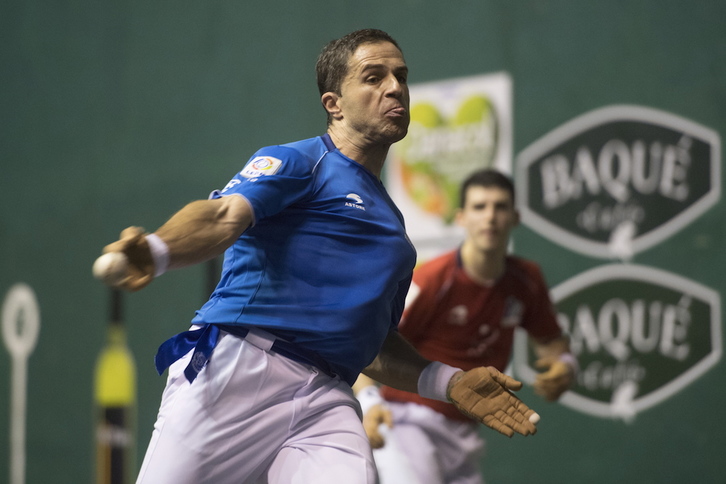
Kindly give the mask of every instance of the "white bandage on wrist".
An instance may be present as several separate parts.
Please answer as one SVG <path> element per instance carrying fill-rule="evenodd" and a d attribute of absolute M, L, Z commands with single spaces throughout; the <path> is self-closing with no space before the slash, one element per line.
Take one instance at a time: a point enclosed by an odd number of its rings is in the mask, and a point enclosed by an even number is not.
<path fill-rule="evenodd" d="M 170 255 L 168 246 L 160 237 L 155 234 L 149 234 L 145 236 L 149 246 L 155 269 L 154 277 L 158 277 L 167 271 L 169 263 Z"/>
<path fill-rule="evenodd" d="M 371 385 L 364 388 L 357 393 L 356 397 L 360 404 L 362 413 L 364 416 L 368 411 L 369 409 L 376 405 L 385 405 L 385 400 L 381 397 L 380 392 L 378 387 L 374 385 Z"/>
<path fill-rule="evenodd" d="M 424 368 L 419 377 L 418 382 L 418 394 L 423 397 L 441 401 L 449 402 L 447 392 L 449 383 L 454 374 L 463 370 L 435 361 Z"/>
<path fill-rule="evenodd" d="M 569 353 L 563 353 L 559 355 L 558 360 L 566 364 L 572 369 L 573 375 L 577 376 L 579 369 L 579 365 L 577 359 L 572 354 L 568 352 Z"/>

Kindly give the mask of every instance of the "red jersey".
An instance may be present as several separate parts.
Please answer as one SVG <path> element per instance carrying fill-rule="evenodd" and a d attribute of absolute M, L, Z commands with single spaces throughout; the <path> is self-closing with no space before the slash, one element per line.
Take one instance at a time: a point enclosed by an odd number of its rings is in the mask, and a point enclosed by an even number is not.
<path fill-rule="evenodd" d="M 484 285 L 471 279 L 462 268 L 460 253 L 456 250 L 426 262 L 414 271 L 413 280 L 399 328 L 400 333 L 426 358 L 467 370 L 480 366 L 493 366 L 503 372 L 511 356 L 515 328 L 520 327 L 536 340 L 550 340 L 561 336 L 547 286 L 538 265 L 533 262 L 513 256 L 507 256 L 504 274 L 490 285 Z M 451 404 L 424 398 L 416 394 L 383 386 L 381 390 L 384 399 L 399 402 L 413 402 L 428 406 L 450 418 L 462 420 L 468 419 Z"/>

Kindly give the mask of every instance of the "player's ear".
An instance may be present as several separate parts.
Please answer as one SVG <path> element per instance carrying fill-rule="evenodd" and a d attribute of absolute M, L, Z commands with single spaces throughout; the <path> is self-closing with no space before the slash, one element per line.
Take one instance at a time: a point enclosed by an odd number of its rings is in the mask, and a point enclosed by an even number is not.
<path fill-rule="evenodd" d="M 338 120 L 342 119 L 342 112 L 339 101 L 341 96 L 333 92 L 325 92 L 321 97 L 321 102 L 324 108 L 329 114 L 332 119 Z"/>
<path fill-rule="evenodd" d="M 463 211 L 461 208 L 457 208 L 455 213 L 454 216 L 454 220 L 457 225 L 462 226 L 463 226 Z"/>
<path fill-rule="evenodd" d="M 516 207 L 514 210 L 513 225 L 511 226 L 515 227 L 519 225 L 521 220 L 520 213 L 518 209 L 517 211 Z"/>

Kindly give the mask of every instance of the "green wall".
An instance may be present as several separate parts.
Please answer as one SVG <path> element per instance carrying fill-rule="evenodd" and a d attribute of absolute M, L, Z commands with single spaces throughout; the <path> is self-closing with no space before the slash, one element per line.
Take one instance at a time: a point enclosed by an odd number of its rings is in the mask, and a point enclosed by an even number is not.
<path fill-rule="evenodd" d="M 703 0 L 688 2 L 645 0 L 585 2 L 580 1 L 428 0 L 309 2 L 120 2 L 5 0 L 0 13 L 0 298 L 18 281 L 34 289 L 41 310 L 41 336 L 28 362 L 27 413 L 27 483 L 89 483 L 92 473 L 92 383 L 95 360 L 105 338 L 107 291 L 91 277 L 90 266 L 102 248 L 129 224 L 155 229 L 175 210 L 225 184 L 257 147 L 318 135 L 326 126 L 314 79 L 314 61 L 323 43 L 357 28 L 374 27 L 388 31 L 402 44 L 414 83 L 507 70 L 514 80 L 513 117 L 515 154 L 546 133 L 582 113 L 611 104 L 640 104 L 673 113 L 726 133 L 726 2 Z M 543 415 L 536 437 L 507 439 L 488 433 L 488 456 L 483 462 L 488 483 L 666 483 L 726 481 L 723 362 L 666 402 L 640 414 L 632 424 L 586 416 L 560 405 L 548 405 L 525 387 L 521 396 Z M 206 296 L 205 268 L 201 266 L 166 275 L 145 290 L 125 297 L 126 328 L 138 368 L 139 459 L 148 440 L 164 383 L 151 365 L 157 345 L 185 327 Z M 723 276 L 726 206 L 721 201 L 682 231 L 634 258 L 637 263 L 667 269 L 726 294 Z M 574 254 L 522 226 L 515 238 L 518 253 L 539 260 L 551 285 L 603 262 Z M 11 357 L 3 347 L 0 360 L 0 483 L 8 482 Z"/>

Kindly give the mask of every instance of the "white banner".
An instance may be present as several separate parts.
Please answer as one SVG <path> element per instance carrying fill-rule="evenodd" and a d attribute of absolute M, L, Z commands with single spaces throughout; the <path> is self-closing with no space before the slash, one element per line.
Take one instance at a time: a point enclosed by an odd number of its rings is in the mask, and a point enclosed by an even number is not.
<path fill-rule="evenodd" d="M 419 262 L 458 246 L 464 238 L 463 232 L 453 221 L 459 202 L 459 185 L 475 169 L 493 167 L 511 175 L 512 145 L 512 81 L 507 73 L 501 72 L 411 85 L 411 124 L 407 138 L 392 146 L 383 176 L 389 193 L 404 215 L 409 236 L 419 252 Z"/>

